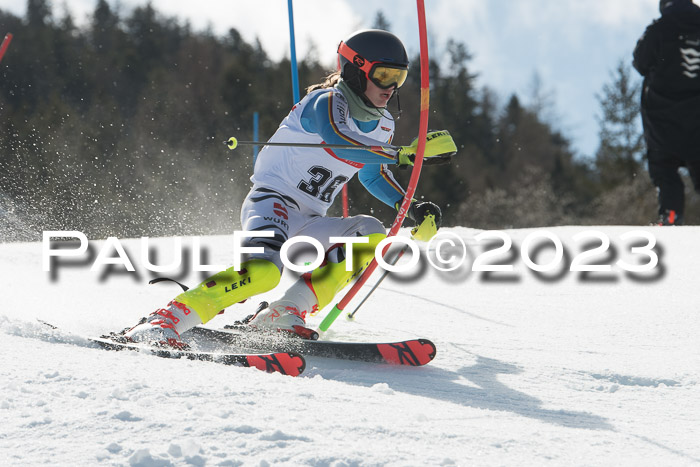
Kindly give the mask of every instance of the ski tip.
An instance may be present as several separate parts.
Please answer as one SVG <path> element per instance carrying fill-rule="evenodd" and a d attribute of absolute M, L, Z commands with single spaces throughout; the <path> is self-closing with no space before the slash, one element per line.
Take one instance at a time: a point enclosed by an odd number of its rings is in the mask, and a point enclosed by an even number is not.
<path fill-rule="evenodd" d="M 288 363 L 289 364 L 285 365 L 291 369 L 286 373 L 292 376 L 297 376 L 303 373 L 306 367 L 306 363 L 305 358 L 301 354 L 295 353 L 289 352 L 291 353 L 286 353 L 284 358 L 288 359 Z"/>
<path fill-rule="evenodd" d="M 425 355 L 428 359 L 427 363 L 431 361 L 435 358 L 437 350 L 435 344 L 431 341 L 427 339 L 418 339 L 418 342 L 423 346 L 423 350 L 425 353 Z"/>
<path fill-rule="evenodd" d="M 421 366 L 430 362 L 435 358 L 436 352 L 436 347 L 429 339 L 416 339 L 407 341 L 390 344 L 378 344 L 378 348 L 384 360 L 388 363 L 402 365 L 417 366 Z"/>
<path fill-rule="evenodd" d="M 298 376 L 303 373 L 306 367 L 306 363 L 303 356 L 294 352 L 284 352 L 271 354 L 254 355 L 247 357 L 248 365 L 267 372 L 277 372 L 291 376 Z"/>
<path fill-rule="evenodd" d="M 98 345 L 103 349 L 108 350 L 114 350 L 116 351 L 130 348 L 126 342 L 119 342 L 109 337 L 109 336 L 103 335 L 99 337 L 89 337 L 88 340 Z M 139 350 L 134 348 L 133 350 Z"/>
<path fill-rule="evenodd" d="M 54 330 L 58 330 L 58 327 L 50 323 L 40 319 L 37 319 L 37 321 L 41 324 L 49 327 Z"/>

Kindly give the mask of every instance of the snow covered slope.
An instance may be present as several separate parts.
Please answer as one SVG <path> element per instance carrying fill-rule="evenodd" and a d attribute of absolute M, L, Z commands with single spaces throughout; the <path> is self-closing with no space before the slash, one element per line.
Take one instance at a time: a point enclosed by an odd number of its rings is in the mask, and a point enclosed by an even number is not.
<path fill-rule="evenodd" d="M 622 235 L 639 227 L 595 227 L 611 241 L 611 248 L 582 262 L 613 265 L 611 272 L 584 273 L 567 271 L 578 253 L 601 245 L 593 236 L 573 239 L 589 227 L 561 227 L 544 229 L 563 242 L 562 268 L 537 275 L 521 256 L 523 242 L 534 230 L 504 231 L 515 245 L 501 258 L 480 257 L 487 263 L 513 264 L 514 273 L 471 272 L 472 264 L 488 242 L 475 239 L 480 231 L 462 228 L 445 230 L 462 238 L 469 247 L 465 267 L 442 274 L 423 261 L 413 274 L 402 273 L 385 281 L 353 322 L 340 318 L 323 338 L 361 341 L 428 336 L 439 348 L 435 362 L 417 369 L 307 357 L 307 372 L 298 379 L 251 369 L 96 350 L 84 337 L 127 327 L 180 292 L 175 284 L 144 285 L 153 276 L 142 267 L 139 240 L 122 241 L 138 272 L 90 271 L 91 261 L 43 273 L 41 244 L 0 244 L 0 465 L 270 465 L 505 465 L 688 465 L 700 463 L 700 254 L 698 250 L 699 227 L 643 228 L 658 240 L 659 264 L 649 273 L 628 274 L 613 264 L 620 259 L 635 265 L 649 260 L 636 252 Z M 202 238 L 210 264 L 231 262 L 231 237 Z M 221 326 L 252 312 L 258 299 L 231 308 L 208 325 Z M 154 240 L 159 264 L 167 263 L 173 252 L 172 239 Z M 532 245 L 526 249 L 539 265 L 553 258 L 553 248 Z M 178 277 L 191 285 L 199 281 L 200 272 Z M 50 321 L 66 332 L 51 331 L 36 320 Z M 281 288 L 259 299 L 273 299 L 281 294 Z M 102 243 L 94 243 L 93 255 L 99 253 Z M 323 314 L 309 320 L 317 326 Z"/>

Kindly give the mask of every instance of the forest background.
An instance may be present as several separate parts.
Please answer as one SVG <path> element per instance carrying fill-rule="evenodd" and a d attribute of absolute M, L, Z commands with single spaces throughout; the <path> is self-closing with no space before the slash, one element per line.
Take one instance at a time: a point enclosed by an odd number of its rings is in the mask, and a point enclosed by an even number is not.
<path fill-rule="evenodd" d="M 260 139 L 270 137 L 292 106 L 290 60 L 271 61 L 259 42 L 247 43 L 235 28 L 222 38 L 209 31 L 194 31 L 188 23 L 160 15 L 150 4 L 125 13 L 111 8 L 105 0 L 97 0 L 90 22 L 78 28 L 68 12 L 56 18 L 48 0 L 28 0 L 25 18 L 0 10 L 0 35 L 11 31 L 15 38 L 0 67 L 0 241 L 39 241 L 43 230 L 79 230 L 91 238 L 223 234 L 239 228 L 240 205 L 250 186 L 254 149 L 242 146 L 231 152 L 222 143 L 232 135 L 242 140 L 252 140 L 254 111 L 260 115 Z M 639 112 L 640 79 L 630 67 L 631 56 L 610 64 L 610 77 L 597 96 L 600 106 L 598 151 L 591 155 L 576 154 L 551 115 L 552 98 L 534 75 L 531 96 L 498 96 L 491 88 L 475 86 L 479 70 L 471 70 L 468 44 L 448 40 L 441 61 L 431 61 L 430 129 L 449 129 L 460 150 L 451 165 L 424 167 L 417 194 L 443 207 L 444 224 L 493 229 L 564 225 L 647 225 L 656 219 L 656 194 L 647 174 Z M 400 94 L 402 114 L 397 122 L 395 144 L 407 144 L 418 134 L 420 61 L 416 55 Z M 350 214 L 373 214 L 389 226 L 395 216 L 394 210 L 372 199 L 356 179 L 349 183 Z M 298 63 L 301 88 L 320 81 L 331 70 L 310 54 Z M 686 224 L 700 222 L 700 198 L 687 188 Z M 384 14 L 378 10 L 373 27 L 392 30 Z M 411 171 L 394 170 L 405 186 Z M 341 215 L 340 202 L 328 214 Z"/>

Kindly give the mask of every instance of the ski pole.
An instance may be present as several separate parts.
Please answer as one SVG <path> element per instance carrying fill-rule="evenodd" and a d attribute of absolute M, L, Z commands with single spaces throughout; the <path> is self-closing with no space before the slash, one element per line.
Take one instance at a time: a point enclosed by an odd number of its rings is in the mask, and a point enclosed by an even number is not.
<path fill-rule="evenodd" d="M 366 295 L 364 299 L 360 302 L 352 313 L 348 313 L 347 318 L 350 320 L 354 319 L 354 316 L 360 308 L 369 298 L 388 275 L 390 271 L 389 270 L 385 270 L 382 275 L 372 288 Z M 430 237 L 425 237 L 426 231 L 421 232 L 425 223 L 425 220 L 422 224 L 415 227 L 411 230 L 411 238 L 414 240 L 419 239 L 424 241 L 428 238 L 432 238 L 433 234 L 427 233 Z M 405 245 L 391 262 L 391 266 L 395 266 L 408 249 L 410 245 Z M 430 219 L 430 223 L 435 227 L 435 215 L 429 214 L 426 218 L 426 220 Z M 437 233 L 437 229 L 435 229 L 435 233 Z"/>
<path fill-rule="evenodd" d="M 354 319 L 354 316 L 357 312 L 362 306 L 369 298 L 379 286 L 388 275 L 390 271 L 389 270 L 385 270 L 382 275 L 375 284 L 365 297 L 357 306 L 353 312 L 347 314 L 348 319 Z M 400 251 L 390 264 L 393 266 L 397 264 L 401 257 L 404 255 L 408 248 L 408 245 L 405 245 Z"/>
<path fill-rule="evenodd" d="M 277 146 L 286 147 L 328 148 L 332 149 L 336 148 L 361 150 L 380 151 L 398 151 L 399 147 L 391 145 L 352 145 L 338 144 L 316 143 L 275 142 L 245 141 L 240 141 L 234 137 L 230 137 L 225 143 L 229 149 L 233 150 L 239 145 Z"/>
<path fill-rule="evenodd" d="M 7 33 L 1 45 L 0 46 L 0 63 L 13 37 L 12 33 Z"/>

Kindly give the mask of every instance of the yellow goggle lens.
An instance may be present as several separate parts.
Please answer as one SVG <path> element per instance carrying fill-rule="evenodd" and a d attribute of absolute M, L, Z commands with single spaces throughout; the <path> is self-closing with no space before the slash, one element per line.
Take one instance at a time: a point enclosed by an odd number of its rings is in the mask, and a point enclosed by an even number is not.
<path fill-rule="evenodd" d="M 384 66 L 376 66 L 371 73 L 371 80 L 380 87 L 387 88 L 395 84 L 398 88 L 402 86 L 407 78 L 408 70 L 406 69 L 396 68 Z"/>

